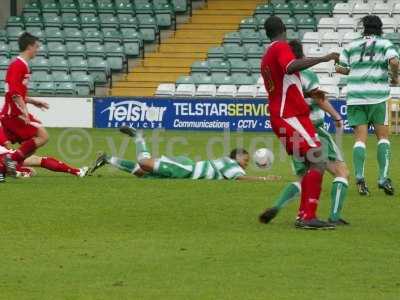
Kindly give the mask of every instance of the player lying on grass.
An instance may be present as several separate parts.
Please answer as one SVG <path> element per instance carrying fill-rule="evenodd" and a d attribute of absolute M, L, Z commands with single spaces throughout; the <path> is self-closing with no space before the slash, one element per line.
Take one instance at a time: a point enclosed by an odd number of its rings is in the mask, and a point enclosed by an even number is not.
<path fill-rule="evenodd" d="M 222 179 L 235 180 L 262 181 L 272 181 L 280 179 L 280 177 L 271 175 L 266 177 L 251 176 L 247 176 L 245 172 L 250 160 L 248 152 L 243 149 L 236 149 L 231 152 L 230 156 L 214 160 L 200 161 L 196 162 L 185 156 L 173 157 L 162 156 L 159 158 L 152 158 L 141 132 L 133 128 L 125 127 L 121 127 L 119 131 L 133 138 L 136 146 L 136 162 L 115 157 L 102 153 L 96 161 L 90 172 L 92 174 L 101 167 L 108 164 L 121 170 L 142 178 L 177 179 L 211 179 L 218 180 Z"/>
<path fill-rule="evenodd" d="M 347 113 L 350 126 L 354 128 L 355 143 L 353 149 L 353 160 L 359 195 L 370 195 L 365 179 L 364 168 L 366 156 L 366 143 L 368 136 L 368 128 L 372 123 L 377 139 L 377 158 L 379 169 L 378 187 L 388 195 L 394 195 L 394 189 L 388 176 L 390 164 L 390 144 L 389 137 L 390 133 L 388 116 L 390 112 L 388 101 L 390 99 L 389 68 L 391 83 L 395 85 L 399 84 L 398 74 L 399 70 L 399 55 L 397 49 L 390 40 L 382 38 L 383 26 L 381 19 L 373 14 L 362 18 L 364 28 L 363 37 L 355 40 L 345 47 L 340 56 L 339 64 L 336 68 L 337 72 L 347 75 Z"/>
<path fill-rule="evenodd" d="M 324 128 L 324 122 L 325 112 L 329 113 L 335 121 L 337 131 L 343 127 L 343 121 L 340 115 L 334 108 L 326 98 L 324 92 L 320 90 L 318 77 L 314 72 L 308 69 L 300 72 L 303 92 L 310 107 L 311 113 L 311 119 L 317 130 L 318 135 L 322 143 L 323 153 L 328 159 L 327 167 L 327 171 L 334 176 L 331 193 L 331 206 L 329 222 L 338 225 L 346 225 L 350 224 L 341 218 L 341 213 L 347 192 L 349 171 L 343 159 L 341 152 L 331 136 Z M 259 218 L 260 222 L 265 223 L 269 223 L 278 213 L 283 207 L 300 194 L 301 190 L 300 182 L 298 181 L 287 185 L 272 208 L 267 209 Z M 293 168 L 297 176 L 300 178 L 305 174 L 307 167 L 305 163 L 293 158 Z M 304 58 L 303 47 L 300 41 L 296 40 L 289 43 L 296 57 L 296 58 Z"/>
<path fill-rule="evenodd" d="M 30 177 L 36 174 L 35 170 L 29 167 L 38 167 L 46 169 L 50 171 L 67 173 L 75 176 L 82 177 L 86 176 L 88 169 L 87 167 L 77 168 L 70 166 L 67 164 L 52 157 L 43 157 L 32 155 L 24 160 L 23 162 L 17 165 L 17 177 Z M 0 125 L 0 153 L 7 154 L 11 154 L 15 152 L 12 147 L 11 142 L 7 140 L 7 138 L 3 132 L 3 129 Z"/>

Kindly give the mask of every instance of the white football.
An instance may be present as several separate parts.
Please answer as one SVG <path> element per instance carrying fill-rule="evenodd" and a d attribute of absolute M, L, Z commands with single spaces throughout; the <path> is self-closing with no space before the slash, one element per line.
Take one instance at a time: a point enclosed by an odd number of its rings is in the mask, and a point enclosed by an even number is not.
<path fill-rule="evenodd" d="M 253 155 L 253 160 L 257 167 L 264 169 L 270 169 L 274 161 L 274 155 L 272 151 L 266 148 L 261 148 L 257 150 L 256 150 Z"/>

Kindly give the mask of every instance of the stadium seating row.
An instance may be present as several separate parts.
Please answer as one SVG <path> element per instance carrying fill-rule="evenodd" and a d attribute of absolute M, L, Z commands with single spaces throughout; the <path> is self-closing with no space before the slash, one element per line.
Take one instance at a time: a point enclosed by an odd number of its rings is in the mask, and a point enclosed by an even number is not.
<path fill-rule="evenodd" d="M 371 14 L 375 14 L 382 17 L 391 16 L 395 17 L 400 15 L 400 3 L 397 1 L 392 1 L 388 2 L 378 1 L 374 2 L 358 2 L 340 3 L 336 4 L 333 10 L 333 14 L 335 17 L 346 16 L 353 16 L 359 18 L 366 15 Z"/>

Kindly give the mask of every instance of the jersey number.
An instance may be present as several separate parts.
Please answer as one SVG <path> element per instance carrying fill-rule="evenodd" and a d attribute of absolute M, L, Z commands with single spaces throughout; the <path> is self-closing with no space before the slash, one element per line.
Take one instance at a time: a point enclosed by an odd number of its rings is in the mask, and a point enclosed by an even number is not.
<path fill-rule="evenodd" d="M 369 61 L 372 61 L 376 53 L 375 52 L 376 41 L 374 41 L 371 46 L 368 52 L 368 54 L 366 50 L 367 44 L 367 43 L 362 44 L 362 49 L 359 62 L 363 62 L 365 56 L 369 56 Z"/>

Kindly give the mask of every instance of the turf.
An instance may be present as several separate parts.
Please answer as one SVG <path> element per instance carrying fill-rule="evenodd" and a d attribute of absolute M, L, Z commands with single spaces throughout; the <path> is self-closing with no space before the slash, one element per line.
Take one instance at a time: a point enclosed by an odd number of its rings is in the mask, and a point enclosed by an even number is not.
<path fill-rule="evenodd" d="M 365 198 L 358 196 L 352 183 L 344 214 L 353 226 L 330 232 L 303 232 L 293 228 L 296 205 L 292 204 L 270 225 L 257 224 L 257 215 L 266 207 L 271 205 L 282 187 L 293 178 L 288 160 L 280 157 L 278 143 L 271 145 L 276 155 L 276 161 L 270 173 L 282 175 L 283 179 L 276 183 L 252 183 L 173 180 L 141 180 L 107 168 L 100 170 L 99 176 L 81 179 L 59 174 L 40 171 L 37 177 L 27 180 L 10 180 L 0 186 L 0 299 L 241 299 L 400 299 L 400 255 L 399 197 L 386 197 L 376 186 L 375 140 L 372 136 L 368 145 L 367 179 L 373 195 Z M 92 146 L 74 131 L 50 130 L 52 141 L 39 153 L 65 157 L 72 163 L 85 164 L 93 160 L 96 150 L 103 150 L 134 158 L 134 146 L 114 130 L 87 130 L 85 137 L 90 137 Z M 169 132 L 160 134 L 164 139 L 158 152 L 167 151 L 167 141 L 185 138 L 189 144 L 177 144 L 175 152 L 204 157 L 206 143 L 212 138 L 223 136 L 218 133 Z M 395 184 L 399 182 L 400 166 L 398 158 L 400 140 L 397 136 L 392 138 L 393 152 L 392 178 Z M 320 213 L 322 218 L 328 215 L 330 179 L 326 178 Z M 256 138 L 272 135 L 244 134 L 229 137 L 233 147 L 239 137 L 244 136 L 244 145 L 248 146 Z M 344 139 L 345 158 L 351 159 L 352 137 L 347 135 Z M 222 154 L 222 146 L 216 146 L 216 155 Z M 252 169 L 252 174 L 264 174 Z"/>

